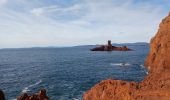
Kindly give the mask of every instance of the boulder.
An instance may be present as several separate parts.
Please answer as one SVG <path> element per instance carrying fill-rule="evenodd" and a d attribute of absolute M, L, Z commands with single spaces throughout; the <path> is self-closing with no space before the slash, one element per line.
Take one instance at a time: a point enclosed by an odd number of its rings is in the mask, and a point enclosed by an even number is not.
<path fill-rule="evenodd" d="M 5 95 L 3 91 L 1 89 L 0 91 L 0 100 L 5 100 Z"/>
<path fill-rule="evenodd" d="M 31 95 L 30 96 L 26 93 L 23 94 L 16 99 L 19 100 L 50 100 L 48 96 L 46 95 L 46 91 L 47 90 L 43 89 L 39 91 L 39 93 Z"/>

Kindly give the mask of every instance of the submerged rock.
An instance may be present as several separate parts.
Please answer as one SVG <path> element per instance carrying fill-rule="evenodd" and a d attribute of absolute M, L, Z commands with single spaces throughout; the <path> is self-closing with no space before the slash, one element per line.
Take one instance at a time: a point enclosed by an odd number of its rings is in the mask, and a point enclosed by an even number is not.
<path fill-rule="evenodd" d="M 138 83 L 134 82 L 130 82 L 118 80 L 110 80 L 112 79 L 101 81 L 101 82 L 97 84 L 84 94 L 83 99 L 84 100 L 170 100 L 170 14 L 164 19 L 163 19 L 159 27 L 159 29 L 156 35 L 156 36 L 151 39 L 150 48 L 151 48 L 149 53 L 145 62 L 145 66 L 147 67 L 149 72 L 148 76 L 146 76 L 142 82 Z"/>
<path fill-rule="evenodd" d="M 120 47 L 112 46 L 111 41 L 109 40 L 107 45 L 103 45 L 99 47 L 96 47 L 92 49 L 89 50 L 94 51 L 128 51 L 133 50 L 128 48 L 129 47 L 124 46 Z"/>
<path fill-rule="evenodd" d="M 5 100 L 5 96 L 3 91 L 1 89 L 0 91 L 0 100 Z"/>
<path fill-rule="evenodd" d="M 34 94 L 30 96 L 26 93 L 23 94 L 16 99 L 19 100 L 50 100 L 48 96 L 46 94 L 46 90 L 44 89 L 40 90 L 39 93 L 35 94 Z"/>

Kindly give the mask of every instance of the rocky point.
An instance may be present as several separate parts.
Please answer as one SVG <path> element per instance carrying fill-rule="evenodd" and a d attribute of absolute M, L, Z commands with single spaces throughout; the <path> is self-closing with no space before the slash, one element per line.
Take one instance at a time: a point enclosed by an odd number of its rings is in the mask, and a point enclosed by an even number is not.
<path fill-rule="evenodd" d="M 145 65 L 148 70 L 149 74 L 145 77 L 143 81 L 138 83 L 134 82 L 129 82 L 125 81 L 108 79 L 109 80 L 104 80 L 97 84 L 84 94 L 83 99 L 84 100 L 170 100 L 170 14 L 165 18 L 163 19 L 159 26 L 159 29 L 155 36 L 151 39 L 150 46 L 150 51 L 146 59 L 145 64 Z"/>
<path fill-rule="evenodd" d="M 43 89 L 38 92 L 40 93 L 36 93 L 32 95 L 28 95 L 27 93 L 23 93 L 22 95 L 17 98 L 17 100 L 50 100 L 48 96 L 46 95 L 46 91 L 47 90 Z"/>

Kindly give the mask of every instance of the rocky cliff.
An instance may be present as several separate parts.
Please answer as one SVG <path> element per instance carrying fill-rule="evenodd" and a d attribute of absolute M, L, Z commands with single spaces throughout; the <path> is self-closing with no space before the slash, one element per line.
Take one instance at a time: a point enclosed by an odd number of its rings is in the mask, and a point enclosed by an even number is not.
<path fill-rule="evenodd" d="M 83 99 L 84 100 L 170 100 L 170 14 L 164 19 L 163 19 L 159 26 L 159 29 L 157 33 L 151 40 L 150 47 L 150 51 L 145 62 L 145 66 L 146 66 L 149 72 L 149 73 L 142 82 L 139 83 L 122 81 L 120 80 L 110 80 L 112 79 L 101 81 L 101 82 L 97 84 L 84 94 Z"/>

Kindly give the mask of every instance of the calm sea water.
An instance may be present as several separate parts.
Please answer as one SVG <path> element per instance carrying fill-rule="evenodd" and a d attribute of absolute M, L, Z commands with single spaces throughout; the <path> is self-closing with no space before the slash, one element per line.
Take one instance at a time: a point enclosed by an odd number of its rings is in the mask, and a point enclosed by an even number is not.
<path fill-rule="evenodd" d="M 110 78 L 113 79 L 120 79 L 130 81 L 141 81 L 146 74 L 146 70 L 143 65 L 144 61 L 149 50 L 148 45 L 142 44 L 139 45 L 135 44 L 131 44 L 128 46 L 136 51 L 119 52 L 121 51 L 105 52 L 92 52 L 88 50 L 92 47 L 91 46 L 87 46 L 64 48 L 41 48 L 19 49 L 4 49 L 0 50 L 0 88 L 5 92 L 7 100 L 11 100 L 16 99 L 16 97 L 24 92 L 33 93 L 37 92 L 43 88 L 47 89 L 48 96 L 53 100 L 81 100 L 82 96 L 85 91 L 89 89 L 95 84 L 101 81 L 101 80 Z"/>

